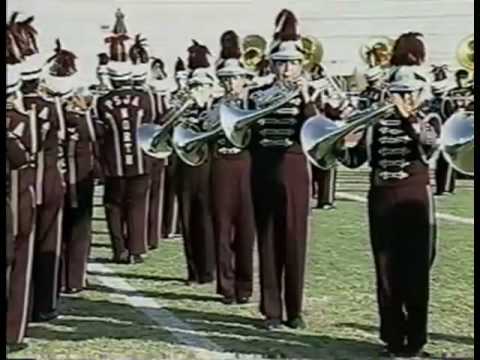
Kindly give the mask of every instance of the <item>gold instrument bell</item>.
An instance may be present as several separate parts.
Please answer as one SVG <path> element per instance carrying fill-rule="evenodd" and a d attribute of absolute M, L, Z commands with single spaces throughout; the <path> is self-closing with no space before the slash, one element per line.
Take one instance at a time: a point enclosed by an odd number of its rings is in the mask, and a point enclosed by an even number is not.
<path fill-rule="evenodd" d="M 361 59 L 370 67 L 378 66 L 385 67 L 389 65 L 390 60 L 392 53 L 394 42 L 394 40 L 387 36 L 373 36 L 368 39 L 364 44 L 362 44 L 359 50 Z"/>
<path fill-rule="evenodd" d="M 460 65 L 471 73 L 475 72 L 474 71 L 474 34 L 472 34 L 461 40 L 457 48 L 456 55 L 457 60 Z"/>
<path fill-rule="evenodd" d="M 257 70 L 257 65 L 263 60 L 266 50 L 267 46 L 267 42 L 262 36 L 258 35 L 248 35 L 243 39 L 242 44 L 242 57 L 241 61 L 248 70 L 255 71 Z"/>
<path fill-rule="evenodd" d="M 318 39 L 313 36 L 308 35 L 301 38 L 302 46 L 305 53 L 304 68 L 307 72 L 311 72 L 311 71 L 315 65 L 319 65 L 323 59 L 324 51 L 323 47 L 321 43 Z"/>

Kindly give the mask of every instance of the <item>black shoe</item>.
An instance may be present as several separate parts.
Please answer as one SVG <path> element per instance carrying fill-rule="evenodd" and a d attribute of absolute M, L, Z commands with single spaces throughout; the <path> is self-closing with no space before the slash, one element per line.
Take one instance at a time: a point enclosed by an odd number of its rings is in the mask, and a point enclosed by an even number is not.
<path fill-rule="evenodd" d="M 80 288 L 67 288 L 65 291 L 66 294 L 75 294 L 79 293 L 84 289 Z"/>
<path fill-rule="evenodd" d="M 221 302 L 225 305 L 231 305 L 235 303 L 235 299 L 233 297 L 229 297 L 225 296 L 221 299 Z"/>
<path fill-rule="evenodd" d="M 285 325 L 293 329 L 305 329 L 306 327 L 306 326 L 305 322 L 301 316 L 299 316 L 292 319 L 286 321 Z"/>
<path fill-rule="evenodd" d="M 150 250 L 154 250 L 158 248 L 158 245 L 149 245 L 148 249 Z"/>
<path fill-rule="evenodd" d="M 44 313 L 38 313 L 38 314 L 33 316 L 32 321 L 33 322 L 47 322 L 56 319 L 58 316 L 59 315 L 57 310 L 55 310 L 50 312 Z"/>
<path fill-rule="evenodd" d="M 133 255 L 131 256 L 130 257 L 130 263 L 133 264 L 139 264 L 144 263 L 144 259 L 143 259 L 142 255 Z"/>
<path fill-rule="evenodd" d="M 266 330 L 270 331 L 275 330 L 281 328 L 282 323 L 281 320 L 277 319 L 268 319 L 264 320 L 263 326 Z"/>
<path fill-rule="evenodd" d="M 420 347 L 410 347 L 408 346 L 402 351 L 401 356 L 408 358 L 420 357 L 421 358 L 427 358 L 431 357 L 431 354 L 423 350 L 423 346 L 419 348 Z"/>
<path fill-rule="evenodd" d="M 114 255 L 112 261 L 113 262 L 119 264 L 128 264 L 129 262 L 129 257 L 128 252 L 122 252 L 122 253 L 118 255 Z"/>
<path fill-rule="evenodd" d="M 13 343 L 11 344 L 7 344 L 7 352 L 8 354 L 16 352 L 21 351 L 27 348 L 29 346 L 25 343 Z"/>
<path fill-rule="evenodd" d="M 250 297 L 237 297 L 237 303 L 240 304 L 248 304 L 250 301 Z"/>
<path fill-rule="evenodd" d="M 214 280 L 214 278 L 212 277 L 204 277 L 206 278 L 201 278 L 198 280 L 198 284 L 202 284 L 200 285 L 212 283 Z"/>

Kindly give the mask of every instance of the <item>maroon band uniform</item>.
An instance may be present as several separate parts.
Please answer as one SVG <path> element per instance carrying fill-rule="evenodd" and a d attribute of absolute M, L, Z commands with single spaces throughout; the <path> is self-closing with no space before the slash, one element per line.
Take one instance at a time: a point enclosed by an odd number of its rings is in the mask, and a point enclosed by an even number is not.
<path fill-rule="evenodd" d="M 114 257 L 118 258 L 127 253 L 131 255 L 138 255 L 145 254 L 147 250 L 149 193 L 151 164 L 150 159 L 146 157 L 136 141 L 136 133 L 139 126 L 144 123 L 152 122 L 155 116 L 155 107 L 148 92 L 127 86 L 123 86 L 113 90 L 97 99 L 96 107 L 99 120 L 103 126 L 103 156 L 102 163 L 106 178 L 104 199 L 107 221 L 113 247 Z"/>
<path fill-rule="evenodd" d="M 12 250 L 13 260 L 10 275 L 10 288 L 7 287 L 9 304 L 7 309 L 6 340 L 9 344 L 23 342 L 28 320 L 28 312 L 30 301 L 31 280 L 34 255 L 35 231 L 35 195 L 34 191 L 35 183 L 35 155 L 38 150 L 39 143 L 37 138 L 36 115 L 34 111 L 25 112 L 13 106 L 7 107 L 6 115 L 7 121 L 7 151 L 8 161 L 11 167 L 8 192 L 11 196 L 12 224 L 12 239 L 14 243 Z"/>
<path fill-rule="evenodd" d="M 166 164 L 168 164 L 168 159 L 152 159 L 150 196 L 149 203 L 149 218 L 148 241 L 149 248 L 153 249 L 157 248 L 162 237 L 164 213 L 165 180 L 166 172 Z M 159 123 L 161 118 L 166 112 L 168 110 L 168 106 L 166 102 L 165 95 L 155 92 L 153 88 L 149 93 L 153 98 L 153 102 L 155 105 L 155 117 L 154 122 Z"/>
<path fill-rule="evenodd" d="M 68 291 L 84 289 L 86 282 L 86 269 L 89 250 L 92 238 L 92 223 L 94 180 L 93 174 L 94 162 L 95 130 L 90 111 L 72 108 L 67 105 L 65 111 L 65 115 L 67 127 L 67 135 L 64 152 L 66 159 L 67 171 L 66 178 L 67 190 L 65 199 L 62 262 L 62 288 Z"/>
<path fill-rule="evenodd" d="M 434 203 L 429 182 L 428 159 L 432 152 L 432 146 L 425 140 L 427 135 L 431 138 L 437 136 L 439 129 L 416 128 L 411 121 L 421 121 L 427 115 L 419 111 L 415 118 L 405 119 L 398 114 L 382 119 L 375 125 L 368 129 L 362 141 L 356 146 L 347 150 L 342 161 L 346 166 L 357 167 L 368 161 L 371 168 L 370 180 L 371 186 L 368 195 L 368 210 L 370 226 L 370 236 L 377 276 L 377 290 L 380 319 L 380 337 L 392 349 L 401 349 L 406 341 L 411 348 L 420 348 L 426 343 L 430 269 L 435 255 L 435 226 Z"/>
<path fill-rule="evenodd" d="M 178 193 L 185 252 L 187 264 L 188 280 L 200 283 L 207 283 L 213 281 L 215 268 L 215 256 L 211 201 L 211 156 L 204 163 L 198 166 L 191 166 L 179 160 L 176 174 L 178 183 L 177 193 Z M 206 108 L 200 108 L 194 104 L 184 115 L 187 120 L 203 129 L 204 121 L 201 116 L 208 110 L 208 104 Z"/>
<path fill-rule="evenodd" d="M 255 130 L 251 147 L 252 161 L 252 177 L 253 197 L 260 258 L 261 312 L 269 319 L 282 319 L 283 309 L 282 293 L 284 295 L 287 318 L 293 319 L 301 315 L 302 308 L 310 191 L 310 175 L 308 163 L 299 143 L 299 132 L 304 121 L 317 112 L 314 103 L 299 95 L 282 108 L 259 121 L 259 125 Z"/>
<path fill-rule="evenodd" d="M 36 225 L 35 254 L 33 272 L 34 289 L 33 294 L 33 320 L 40 320 L 44 314 L 50 314 L 57 310 L 59 294 L 59 280 L 62 232 L 63 206 L 64 202 L 65 186 L 63 176 L 61 171 L 62 167 L 63 153 L 60 138 L 65 137 L 65 129 L 64 114 L 59 98 L 46 98 L 35 91 L 23 94 L 23 102 L 26 109 L 35 108 L 37 113 L 40 136 L 43 140 L 37 160 L 36 204 L 37 202 Z"/>

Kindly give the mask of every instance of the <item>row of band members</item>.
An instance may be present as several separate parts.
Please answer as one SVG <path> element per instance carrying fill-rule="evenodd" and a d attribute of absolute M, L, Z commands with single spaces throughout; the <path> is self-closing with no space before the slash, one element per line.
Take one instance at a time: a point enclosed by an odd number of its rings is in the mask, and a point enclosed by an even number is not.
<path fill-rule="evenodd" d="M 35 41 L 31 21 L 11 22 L 7 29 L 13 43 L 7 45 L 8 78 L 7 91 L 7 178 L 11 183 L 6 185 L 12 210 L 11 225 L 15 246 L 12 266 L 7 271 L 10 281 L 7 317 L 7 342 L 22 342 L 28 321 L 47 321 L 56 317 L 60 290 L 76 292 L 85 287 L 85 269 L 90 245 L 96 159 L 104 181 L 104 206 L 115 262 L 143 262 L 142 255 L 157 246 L 160 239 L 175 231 L 174 198 L 176 194 L 189 282 L 208 283 L 217 279 L 217 289 L 225 304 L 248 302 L 252 294 L 254 238 L 258 241 L 261 298 L 260 309 L 267 329 L 276 329 L 284 319 L 291 328 L 303 327 L 303 292 L 311 183 L 311 171 L 299 142 L 299 132 L 304 120 L 321 112 L 338 119 L 345 110 L 334 106 L 301 75 L 303 54 L 296 29 L 297 20 L 289 10 L 283 10 L 276 19 L 277 30 L 270 55 L 275 81 L 243 92 L 249 72 L 241 65 L 237 34 L 229 30 L 222 37 L 222 54 L 215 71 L 225 90 L 222 100 L 212 98 L 204 89 L 214 83 L 209 73 L 208 48 L 195 42 L 189 48 L 188 71 L 177 62 L 176 75 L 181 93 L 184 78 L 196 101 L 184 114 L 185 120 L 206 131 L 217 125 L 210 115 L 221 101 L 229 101 L 242 108 L 259 109 L 262 97 L 273 87 L 282 87 L 290 81 L 301 90 L 298 96 L 260 121 L 254 128 L 249 149 L 237 149 L 223 136 L 214 141 L 208 161 L 194 168 L 179 160 L 174 152 L 166 161 L 147 157 L 135 140 L 136 129 L 143 123 L 161 122 L 171 105 L 167 96 L 157 93 L 146 83 L 145 69 L 150 59 L 140 36 L 127 52 L 125 43 L 129 39 L 123 32 L 109 36 L 110 52 L 107 68 L 112 90 L 98 93 L 91 108 L 72 92 L 68 79 L 76 73 L 75 55 L 58 45 L 50 60 L 47 93 L 41 91 L 41 70 Z M 406 33 L 397 40 L 394 50 L 390 79 L 401 95 L 396 113 L 368 130 L 357 146 L 337 155 L 344 165 L 356 168 L 368 160 L 372 169 L 369 197 L 370 232 L 377 276 L 381 337 L 390 352 L 419 353 L 426 342 L 430 268 L 435 255 L 435 224 L 427 161 L 432 152 L 439 129 L 413 126 L 424 113 L 411 111 L 409 100 L 427 83 L 414 69 L 426 58 L 420 34 Z M 333 170 L 313 177 L 324 181 L 318 192 L 319 206 L 333 205 L 333 186 L 335 174 Z M 383 90 L 379 85 L 380 76 L 376 68 L 368 73 L 369 87 L 363 94 L 375 102 Z M 183 98 L 179 94 L 172 93 L 171 100 Z"/>

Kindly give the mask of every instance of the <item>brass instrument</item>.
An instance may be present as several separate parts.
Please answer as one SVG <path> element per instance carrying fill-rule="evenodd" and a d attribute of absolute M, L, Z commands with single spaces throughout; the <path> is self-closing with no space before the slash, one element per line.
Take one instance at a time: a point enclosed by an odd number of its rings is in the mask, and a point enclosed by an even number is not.
<path fill-rule="evenodd" d="M 204 163 L 207 159 L 209 150 L 208 145 L 208 141 L 221 134 L 223 130 L 220 125 L 209 131 L 203 131 L 193 124 L 183 123 L 174 128 L 172 140 L 173 146 L 180 159 L 190 166 L 198 166 Z"/>
<path fill-rule="evenodd" d="M 245 110 L 229 106 L 226 104 L 220 104 L 220 122 L 227 138 L 233 145 L 239 148 L 244 148 L 248 143 L 251 137 L 250 126 L 258 120 L 273 112 L 284 105 L 300 94 L 300 88 L 291 89 L 274 86 L 268 91 L 268 95 L 264 96 L 257 104 L 261 105 L 261 110 Z"/>
<path fill-rule="evenodd" d="M 302 127 L 300 134 L 300 140 L 303 151 L 312 164 L 322 169 L 327 170 L 334 166 L 337 160 L 336 155 L 336 148 L 341 145 L 345 136 L 371 125 L 381 118 L 392 114 L 395 109 L 395 104 L 382 105 L 378 104 L 367 110 L 359 111 L 343 122 L 334 121 L 323 115 L 317 115 L 307 120 Z"/>
<path fill-rule="evenodd" d="M 267 42 L 262 36 L 258 35 L 248 35 L 243 39 L 242 44 L 242 56 L 241 61 L 247 69 L 256 72 L 257 66 L 264 58 L 266 51 L 267 46 Z"/>
<path fill-rule="evenodd" d="M 472 74 L 474 71 L 474 34 L 471 34 L 462 40 L 459 44 L 456 51 L 456 56 L 457 60 L 461 67 L 462 67 L 468 71 Z"/>
<path fill-rule="evenodd" d="M 473 176 L 474 174 L 474 112 L 462 110 L 455 112 L 443 125 L 440 141 L 440 150 L 447 161 L 455 170 L 466 175 Z"/>
<path fill-rule="evenodd" d="M 389 66 L 390 59 L 391 57 L 394 44 L 394 40 L 389 37 L 385 36 L 373 36 L 368 39 L 366 43 L 362 44 L 359 50 L 361 59 L 370 67 L 378 66 L 385 67 Z"/>
<path fill-rule="evenodd" d="M 185 97 L 180 105 L 170 110 L 165 116 L 163 125 L 153 124 L 144 124 L 139 127 L 137 133 L 137 142 L 145 153 L 155 158 L 164 159 L 171 155 L 173 149 L 169 142 L 171 130 L 173 127 L 177 125 L 182 115 L 188 108 L 194 104 L 194 99 L 191 97 Z"/>
<path fill-rule="evenodd" d="M 320 65 L 324 54 L 324 50 L 322 45 L 320 41 L 316 38 L 308 35 L 301 38 L 302 46 L 305 53 L 305 57 L 303 63 L 305 71 L 311 72 L 315 65 Z"/>

